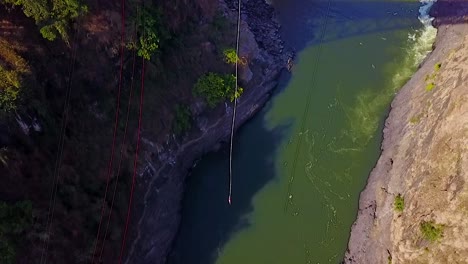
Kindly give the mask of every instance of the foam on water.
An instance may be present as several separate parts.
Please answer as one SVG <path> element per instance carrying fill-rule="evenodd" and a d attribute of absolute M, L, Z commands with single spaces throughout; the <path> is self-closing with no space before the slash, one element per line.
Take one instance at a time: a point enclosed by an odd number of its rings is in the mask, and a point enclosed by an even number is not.
<path fill-rule="evenodd" d="M 415 63 L 418 64 L 422 62 L 422 61 L 427 55 L 431 50 L 433 44 L 435 40 L 437 32 L 437 29 L 432 26 L 433 17 L 430 17 L 429 12 L 431 8 L 435 1 L 421 0 L 422 5 L 419 10 L 420 14 L 418 18 L 424 26 L 423 28 L 419 30 L 420 34 L 419 37 L 414 45 L 414 49 Z"/>
<path fill-rule="evenodd" d="M 435 2 L 434 0 L 421 0 L 421 6 L 419 9 L 419 14 L 418 18 L 424 26 L 420 29 L 414 31 L 416 32 L 408 34 L 409 47 L 406 51 L 407 55 L 399 72 L 397 72 L 393 78 L 393 89 L 394 91 L 398 90 L 411 75 L 414 71 L 414 68 L 418 66 L 430 52 L 436 37 L 437 29 L 432 26 L 433 17 L 430 17 L 429 13 L 430 9 Z"/>
<path fill-rule="evenodd" d="M 405 51 L 406 55 L 403 60 L 398 66 L 395 72 L 391 78 L 391 83 L 382 91 L 377 93 L 373 91 L 369 90 L 363 92 L 358 95 L 356 105 L 351 110 L 350 127 L 354 138 L 362 140 L 361 142 L 366 143 L 374 136 L 379 124 L 380 117 L 378 113 L 389 104 L 397 91 L 409 80 L 416 70 L 418 66 L 431 51 L 436 37 L 437 29 L 432 26 L 432 21 L 434 18 L 430 17 L 429 13 L 430 9 L 435 2 L 430 0 L 422 0 L 418 18 L 424 26 L 408 34 L 407 42 Z"/>

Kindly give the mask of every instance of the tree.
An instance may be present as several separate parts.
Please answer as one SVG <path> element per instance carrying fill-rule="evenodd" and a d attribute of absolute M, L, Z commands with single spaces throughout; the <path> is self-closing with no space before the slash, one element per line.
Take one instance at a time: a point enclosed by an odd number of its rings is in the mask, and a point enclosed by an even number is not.
<path fill-rule="evenodd" d="M 32 17 L 35 21 L 37 24 L 50 18 L 50 12 L 48 6 L 48 0 L 3 0 L 4 3 L 11 4 L 17 6 L 21 6 L 24 14 L 28 17 Z"/>
<path fill-rule="evenodd" d="M 156 9 L 143 8 L 138 18 L 137 25 L 137 30 L 139 33 L 139 38 L 137 42 L 127 46 L 130 48 L 136 48 L 138 56 L 142 57 L 147 60 L 150 60 L 152 56 L 156 53 L 160 46 L 160 42 L 168 38 L 168 33 L 164 29 L 160 21 L 162 20 L 160 11 Z"/>
<path fill-rule="evenodd" d="M 29 73 L 30 71 L 29 67 L 26 61 L 16 52 L 15 47 L 0 37 L 0 61 L 2 62 L 0 65 L 0 112 L 3 113 L 8 112 L 15 109 L 22 90 L 23 79 L 23 75 Z"/>
<path fill-rule="evenodd" d="M 3 0 L 5 3 L 17 6 L 21 6 L 24 13 L 27 17 L 33 18 L 38 26 L 43 37 L 49 40 L 55 40 L 59 35 L 68 44 L 69 40 L 67 32 L 68 24 L 72 19 L 74 19 L 87 12 L 87 8 L 85 5 L 81 4 L 79 0 Z"/>
<path fill-rule="evenodd" d="M 215 107 L 219 103 L 229 98 L 232 101 L 240 96 L 243 91 L 243 88 L 238 88 L 237 94 L 235 93 L 236 85 L 236 80 L 234 75 L 230 74 L 222 75 L 215 73 L 211 72 L 200 77 L 194 87 L 194 93 L 195 95 L 204 97 L 210 107 Z"/>
<path fill-rule="evenodd" d="M 19 72 L 12 70 L 8 70 L 0 65 L 0 109 L 3 112 L 8 112 L 16 108 L 16 102 L 18 98 L 21 86 L 21 78 Z"/>

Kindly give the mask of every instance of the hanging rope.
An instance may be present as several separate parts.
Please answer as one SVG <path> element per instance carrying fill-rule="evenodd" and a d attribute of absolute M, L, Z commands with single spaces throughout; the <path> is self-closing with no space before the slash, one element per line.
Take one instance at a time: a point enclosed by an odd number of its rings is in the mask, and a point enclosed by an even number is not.
<path fill-rule="evenodd" d="M 235 75 L 235 84 L 234 103 L 232 120 L 231 127 L 230 144 L 229 167 L 229 183 L 228 202 L 231 206 L 232 198 L 232 181 L 233 175 L 232 171 L 233 143 L 235 124 L 237 104 L 238 84 L 238 73 L 239 51 L 240 30 L 241 16 L 241 0 L 238 0 L 238 12 L 237 25 L 236 48 L 236 52 Z"/>

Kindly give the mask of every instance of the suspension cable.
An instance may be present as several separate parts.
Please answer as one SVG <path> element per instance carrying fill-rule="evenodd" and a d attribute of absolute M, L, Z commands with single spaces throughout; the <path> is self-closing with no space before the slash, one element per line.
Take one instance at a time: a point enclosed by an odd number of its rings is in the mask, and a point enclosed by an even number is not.
<path fill-rule="evenodd" d="M 237 105 L 238 83 L 238 73 L 239 51 L 240 30 L 241 16 L 241 0 L 238 0 L 238 12 L 237 25 L 236 48 L 236 52 L 235 75 L 235 84 L 234 103 L 232 120 L 231 127 L 230 143 L 229 164 L 229 181 L 228 202 L 231 206 L 232 198 L 232 181 L 233 175 L 232 171 L 233 155 L 233 143 L 235 124 Z"/>

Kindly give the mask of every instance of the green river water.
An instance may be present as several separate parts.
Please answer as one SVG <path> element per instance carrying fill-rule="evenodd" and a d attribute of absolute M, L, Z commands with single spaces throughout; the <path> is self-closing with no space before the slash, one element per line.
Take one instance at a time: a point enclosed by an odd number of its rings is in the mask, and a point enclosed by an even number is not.
<path fill-rule="evenodd" d="M 339 263 L 343 259 L 351 226 L 357 215 L 359 194 L 379 156 L 383 123 L 393 96 L 415 70 L 418 64 L 430 49 L 436 31 L 432 28 L 425 27 L 418 19 L 419 2 L 398 6 L 398 12 L 407 12 L 405 25 L 388 28 L 388 23 L 382 22 L 390 7 L 381 1 L 382 21 L 376 16 L 368 15 L 379 13 L 375 5 L 359 12 L 359 4 L 364 2 L 349 1 L 342 5 L 330 5 L 326 2 L 310 2 L 303 0 L 274 2 L 279 10 L 285 38 L 289 44 L 299 50 L 291 76 L 283 76 L 279 90 L 262 112 L 236 134 L 234 161 L 233 206 L 226 205 L 228 157 L 225 150 L 209 155 L 199 162 L 187 183 L 188 189 L 184 201 L 181 228 L 168 262 L 174 264 L 200 263 L 239 264 Z M 355 15 L 355 20 L 341 21 L 340 16 Z M 349 27 L 343 32 L 359 32 L 346 35 L 337 33 L 342 27 Z M 355 11 L 350 11 L 350 3 L 356 3 Z"/>

